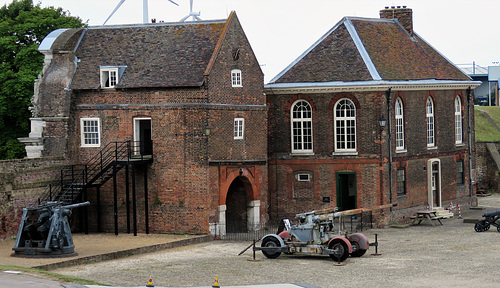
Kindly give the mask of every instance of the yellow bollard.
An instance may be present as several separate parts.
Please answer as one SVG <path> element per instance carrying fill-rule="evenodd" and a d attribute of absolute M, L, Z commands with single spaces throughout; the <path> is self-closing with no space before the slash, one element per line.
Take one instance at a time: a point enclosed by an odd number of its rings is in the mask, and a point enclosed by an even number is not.
<path fill-rule="evenodd" d="M 216 275 L 215 280 L 215 281 L 213 285 L 212 284 L 212 288 L 216 288 L 220 287 L 218 282 L 218 278 Z"/>
<path fill-rule="evenodd" d="M 147 284 L 146 287 L 154 287 L 153 283 L 152 282 L 152 277 L 150 276 Z"/>

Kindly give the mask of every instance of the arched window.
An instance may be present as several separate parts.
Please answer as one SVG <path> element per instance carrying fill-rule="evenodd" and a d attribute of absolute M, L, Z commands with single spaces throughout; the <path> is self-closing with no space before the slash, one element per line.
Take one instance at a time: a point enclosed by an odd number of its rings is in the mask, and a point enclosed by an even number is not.
<path fill-rule="evenodd" d="M 292 105 L 291 112 L 291 127 L 292 153 L 312 153 L 313 151 L 312 119 L 312 112 L 311 105 L 307 101 L 303 100 L 298 100 Z"/>
<path fill-rule="evenodd" d="M 340 100 L 335 104 L 334 109 L 335 149 L 336 152 L 356 152 L 356 108 L 354 104 L 350 99 L 345 98 Z"/>
<path fill-rule="evenodd" d="M 463 139 L 462 128 L 462 110 L 461 101 L 459 96 L 458 95 L 455 99 L 455 143 L 458 144 L 462 144 Z"/>
<path fill-rule="evenodd" d="M 404 133 L 404 123 L 403 104 L 401 98 L 398 98 L 395 103 L 395 113 L 396 143 L 396 150 L 402 150 L 405 148 Z"/>
<path fill-rule="evenodd" d="M 435 125 L 434 110 L 434 106 L 433 102 L 430 97 L 427 99 L 426 106 L 426 110 L 427 130 L 427 147 L 434 147 L 435 145 Z"/>

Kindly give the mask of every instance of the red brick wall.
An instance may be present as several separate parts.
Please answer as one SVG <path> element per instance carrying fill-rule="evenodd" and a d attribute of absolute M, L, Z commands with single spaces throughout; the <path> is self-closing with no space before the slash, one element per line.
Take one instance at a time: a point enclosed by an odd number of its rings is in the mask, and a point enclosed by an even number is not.
<path fill-rule="evenodd" d="M 378 121 L 382 115 L 388 119 L 385 92 L 317 94 L 273 95 L 271 90 L 267 95 L 269 110 L 269 139 L 270 161 L 269 170 L 270 210 L 272 219 L 290 217 L 297 213 L 323 208 L 328 205 L 336 206 L 336 172 L 355 172 L 357 185 L 357 207 L 368 207 L 393 202 L 399 203 L 397 209 L 406 212 L 397 214 L 400 218 L 411 211 L 412 207 L 425 207 L 428 201 L 427 194 L 427 159 L 436 158 L 441 159 L 442 183 L 442 205 L 447 206 L 452 199 L 467 199 L 469 195 L 468 120 L 466 91 L 435 90 L 437 91 L 411 91 L 397 92 L 392 96 L 391 109 L 393 109 L 396 97 L 402 97 L 404 105 L 406 153 L 395 153 L 395 120 L 391 119 L 393 185 L 391 200 L 389 189 L 387 127 L 383 130 L 381 143 Z M 357 134 L 357 156 L 348 156 L 332 155 L 334 149 L 333 108 L 336 101 L 345 97 L 350 99 L 356 104 Z M 305 99 L 311 104 L 313 111 L 313 124 L 314 156 L 300 156 L 291 154 L 290 106 L 298 99 Z M 428 149 L 426 141 L 425 102 L 428 96 L 433 97 L 435 105 L 436 141 L 437 149 Z M 294 198 L 294 191 L 298 186 L 293 176 L 296 171 L 309 171 L 313 176 L 313 182 L 310 187 L 304 187 L 300 189 L 310 189 L 311 198 Z M 454 101 L 456 95 L 461 95 L 463 110 L 463 145 L 455 145 L 454 114 Z M 396 172 L 398 167 L 406 167 L 407 194 L 398 198 L 396 188 Z M 460 159 L 464 160 L 465 176 L 465 185 L 457 185 L 456 176 L 456 162 Z M 322 202 L 323 197 L 330 197 L 330 204 Z"/>
<path fill-rule="evenodd" d="M 70 150 L 76 162 L 85 163 L 108 143 L 133 139 L 133 119 L 137 117 L 151 117 L 154 162 L 148 165 L 148 178 L 149 226 L 151 232 L 208 233 L 209 219 L 216 221 L 220 194 L 228 191 L 221 191 L 219 171 L 209 167 L 209 161 L 229 160 L 243 163 L 255 161 L 265 162 L 267 155 L 267 110 L 263 93 L 263 75 L 241 27 L 237 21 L 231 21 L 216 59 L 203 87 L 196 88 L 75 91 L 75 121 L 71 123 Z M 80 125 L 79 119 L 83 117 L 98 117 L 101 121 L 102 146 L 98 148 L 80 148 Z M 102 228 L 108 232 L 113 231 L 113 189 L 111 180 L 101 188 Z M 253 192 L 261 202 L 261 215 L 265 220 L 267 189 L 267 166 L 259 164 L 251 178 L 255 187 L 262 191 Z M 142 172 L 137 171 L 137 207 L 139 231 L 145 231 L 144 188 Z M 119 231 L 126 229 L 126 218 L 124 169 L 118 179 L 118 203 Z M 233 139 L 233 122 L 235 117 L 245 117 L 245 138 L 240 140 Z M 231 70 L 235 67 L 243 71 L 243 87 L 231 87 Z M 96 220 L 95 191 L 91 191 L 93 201 L 91 218 Z M 239 58 L 235 60 L 232 55 L 233 48 L 240 48 Z M 210 136 L 204 136 L 204 129 L 207 124 L 212 127 Z M 246 169 L 248 164 L 240 164 Z M 98 225 L 92 225 L 93 230 Z"/>

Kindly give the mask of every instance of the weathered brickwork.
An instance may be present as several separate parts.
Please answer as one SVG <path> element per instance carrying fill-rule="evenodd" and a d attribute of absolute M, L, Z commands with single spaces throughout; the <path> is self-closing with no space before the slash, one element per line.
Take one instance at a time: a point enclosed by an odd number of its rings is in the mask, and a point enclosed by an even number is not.
<path fill-rule="evenodd" d="M 477 177 L 478 189 L 488 193 L 492 191 L 500 192 L 500 180 L 499 173 L 496 169 L 495 170 L 496 166 L 492 157 L 486 146 L 486 143 L 476 143 L 476 157 L 477 163 L 476 165 L 477 169 L 476 173 Z M 494 143 L 498 150 L 500 146 L 499 143 Z"/>
<path fill-rule="evenodd" d="M 89 90 L 75 91 L 74 102 L 74 120 L 69 128 L 69 150 L 74 162 L 85 163 L 110 142 L 134 140 L 134 119 L 141 118 L 151 119 L 154 162 L 146 167 L 137 167 L 135 172 L 137 224 L 138 232 L 145 232 L 145 186 L 144 169 L 147 169 L 147 187 L 149 227 L 150 232 L 208 233 L 209 222 L 219 221 L 218 206 L 228 204 L 218 199 L 226 197 L 231 183 L 234 179 L 219 172 L 229 165 L 223 161 L 230 161 L 232 166 L 237 165 L 235 169 L 246 171 L 237 177 L 248 180 L 244 202 L 260 200 L 262 221 L 266 221 L 267 185 L 267 129 L 267 110 L 263 93 L 263 75 L 241 27 L 237 21 L 229 21 L 225 37 L 218 49 L 214 64 L 205 77 L 206 84 L 198 88 L 174 88 Z M 114 231 L 114 203 L 112 178 L 100 190 L 101 230 L 108 232 Z M 81 147 L 80 118 L 100 118 L 102 145 L 95 148 Z M 125 167 L 117 176 L 118 230 L 125 231 L 127 226 Z M 92 204 L 90 208 L 90 230 L 97 230 L 97 189 L 91 189 L 88 196 Z M 235 117 L 244 119 L 244 139 L 234 139 L 233 133 Z M 242 71 L 243 87 L 231 87 L 231 70 L 236 68 Z M 207 124 L 211 127 L 210 136 L 204 135 Z M 235 49 L 239 50 L 236 58 Z"/>
<path fill-rule="evenodd" d="M 441 204 L 445 207 L 452 201 L 460 201 L 466 203 L 470 195 L 469 189 L 468 120 L 466 91 L 436 90 L 438 91 L 397 91 L 391 95 L 391 109 L 394 109 L 395 100 L 400 96 L 404 104 L 405 150 L 396 152 L 394 139 L 395 131 L 395 120 L 391 119 L 392 171 L 392 192 L 389 191 L 388 139 L 387 126 L 382 132 L 378 122 L 382 115 L 387 119 L 386 92 L 289 95 L 267 95 L 269 110 L 269 141 L 270 153 L 269 172 L 270 176 L 269 183 L 270 191 L 275 191 L 276 195 L 272 196 L 270 204 L 271 218 L 276 219 L 292 216 L 303 211 L 318 209 L 337 205 L 338 190 L 337 173 L 342 172 L 356 173 L 356 207 L 368 207 L 389 203 L 398 203 L 398 221 L 416 209 L 425 207 L 428 203 L 428 185 L 427 160 L 432 159 L 439 159 L 441 164 Z M 356 107 L 356 124 L 357 154 L 350 156 L 335 155 L 334 150 L 334 120 L 333 111 L 335 103 L 344 97 L 352 100 Z M 291 143 L 290 110 L 294 102 L 299 99 L 307 100 L 312 106 L 313 144 L 314 155 L 294 155 L 291 151 Z M 432 97 L 435 104 L 436 146 L 428 149 L 426 139 L 427 132 L 425 104 L 428 97 Z M 455 143 L 454 101 L 456 96 L 461 97 L 462 107 L 463 141 L 459 144 Z M 397 195 L 397 170 L 400 166 L 406 168 L 406 195 Z M 312 175 L 309 185 L 297 184 L 294 175 L 304 171 Z M 464 184 L 457 184 L 457 160 L 464 161 Z M 301 195 L 310 195 L 307 197 L 297 197 L 296 190 L 299 186 Z M 330 202 L 323 202 L 325 197 L 329 197 Z"/>
<path fill-rule="evenodd" d="M 22 208 L 34 203 L 42 194 L 45 191 L 48 184 L 59 176 L 60 170 L 67 163 L 63 158 L 57 157 L 50 157 L 42 159 L 28 159 L 18 160 L 0 161 L 0 239 L 14 237 L 17 233 L 19 222 L 22 216 Z"/>

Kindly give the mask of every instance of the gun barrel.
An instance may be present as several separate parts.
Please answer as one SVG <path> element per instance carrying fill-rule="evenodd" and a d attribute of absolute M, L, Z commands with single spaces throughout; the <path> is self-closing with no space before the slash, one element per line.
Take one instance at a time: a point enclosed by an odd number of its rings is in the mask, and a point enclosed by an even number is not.
<path fill-rule="evenodd" d="M 397 206 L 397 203 L 390 203 L 392 204 L 388 204 L 377 206 L 366 208 L 361 208 L 349 210 L 342 211 L 340 212 L 336 212 L 334 215 L 334 217 L 345 216 L 353 215 L 362 213 L 367 212 L 383 209 L 385 209 Z"/>
<path fill-rule="evenodd" d="M 70 205 L 63 206 L 60 208 L 67 209 L 71 209 L 79 207 L 86 206 L 90 205 L 90 202 L 88 201 L 85 202 L 72 204 Z"/>

